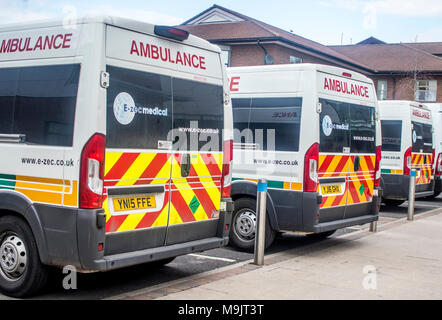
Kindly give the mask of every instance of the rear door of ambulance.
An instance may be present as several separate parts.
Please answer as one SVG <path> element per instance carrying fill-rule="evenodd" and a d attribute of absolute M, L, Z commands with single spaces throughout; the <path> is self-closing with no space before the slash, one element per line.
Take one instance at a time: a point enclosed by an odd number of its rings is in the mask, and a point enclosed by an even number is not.
<path fill-rule="evenodd" d="M 412 141 L 411 166 L 419 171 L 416 183 L 418 185 L 422 185 L 429 184 L 433 178 L 433 174 L 432 170 L 433 164 L 433 133 L 431 111 L 421 106 L 423 105 L 415 106 L 411 105 L 411 122 L 412 134 L 411 132 Z"/>
<path fill-rule="evenodd" d="M 318 72 L 319 100 L 322 111 L 319 118 L 320 137 L 318 173 L 319 181 L 319 191 L 323 198 L 319 221 L 326 222 L 369 214 L 373 195 L 376 151 L 376 143 L 375 98 L 372 84 L 355 79 L 348 73 L 344 76 Z"/>
<path fill-rule="evenodd" d="M 103 205 L 107 214 L 106 231 L 106 255 L 161 246 L 215 236 L 220 205 L 220 185 L 222 165 L 223 94 L 221 64 L 218 53 L 187 45 L 190 39 L 182 42 L 172 41 L 156 36 L 133 32 L 112 26 L 107 26 L 106 41 L 107 70 L 110 80 L 107 96 L 106 118 L 107 122 L 105 180 L 105 193 L 107 197 Z"/>

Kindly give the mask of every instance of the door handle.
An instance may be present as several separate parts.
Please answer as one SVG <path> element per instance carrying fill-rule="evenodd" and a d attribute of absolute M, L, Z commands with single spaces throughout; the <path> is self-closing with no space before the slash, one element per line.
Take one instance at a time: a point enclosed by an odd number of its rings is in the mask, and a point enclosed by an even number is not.
<path fill-rule="evenodd" d="M 181 175 L 182 177 L 186 177 L 189 176 L 191 168 L 191 163 L 190 154 L 183 154 L 181 164 Z"/>
<path fill-rule="evenodd" d="M 357 172 L 359 170 L 360 166 L 360 157 L 358 156 L 355 157 L 354 168 L 355 172 Z"/>

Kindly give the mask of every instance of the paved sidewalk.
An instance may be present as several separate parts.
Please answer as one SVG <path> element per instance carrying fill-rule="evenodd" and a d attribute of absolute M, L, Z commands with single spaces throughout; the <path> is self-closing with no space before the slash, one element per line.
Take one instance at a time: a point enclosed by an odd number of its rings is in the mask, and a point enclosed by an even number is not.
<path fill-rule="evenodd" d="M 394 222 L 392 226 L 373 234 L 362 233 L 324 241 L 312 247 L 291 250 L 265 259 L 270 264 L 260 268 L 247 264 L 232 270 L 233 274 L 228 275 L 219 273 L 211 275 L 211 281 L 201 281 L 189 289 L 182 291 L 177 287 L 173 290 L 167 290 L 158 295 L 158 299 L 194 299 L 198 300 L 229 299 L 355 299 L 442 299 L 442 209 L 434 213 L 411 222 L 404 221 Z M 130 299 L 151 299 L 156 297 L 140 291 L 139 295 L 131 296 Z M 373 265 L 376 269 L 376 275 L 364 273 L 364 268 L 370 269 Z M 376 289 L 364 289 L 363 283 L 376 285 Z M 228 274 L 229 270 L 222 271 Z"/>

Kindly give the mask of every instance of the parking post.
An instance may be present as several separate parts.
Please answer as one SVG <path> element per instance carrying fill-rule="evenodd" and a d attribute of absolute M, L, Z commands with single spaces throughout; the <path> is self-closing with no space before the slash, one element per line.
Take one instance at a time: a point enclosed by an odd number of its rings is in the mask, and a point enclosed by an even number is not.
<path fill-rule="evenodd" d="M 264 265 L 265 236 L 266 214 L 267 187 L 267 179 L 260 179 L 257 186 L 257 206 L 256 210 L 257 214 L 257 229 L 255 237 L 254 258 L 254 264 L 260 266 Z"/>
<path fill-rule="evenodd" d="M 377 232 L 377 221 L 374 221 L 370 223 L 370 226 L 369 231 L 372 232 Z"/>
<path fill-rule="evenodd" d="M 417 172 L 416 169 L 411 169 L 410 174 L 409 197 L 408 195 L 408 216 L 407 220 L 412 221 L 414 220 L 414 215 L 415 199 L 416 179 Z"/>

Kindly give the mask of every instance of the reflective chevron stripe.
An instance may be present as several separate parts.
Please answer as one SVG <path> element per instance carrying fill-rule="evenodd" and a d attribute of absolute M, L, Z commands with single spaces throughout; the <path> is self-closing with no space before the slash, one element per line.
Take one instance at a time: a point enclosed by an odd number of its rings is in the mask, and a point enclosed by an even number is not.
<path fill-rule="evenodd" d="M 189 175 L 185 178 L 181 177 L 181 163 L 183 158 L 183 154 L 153 153 L 129 153 L 107 152 L 105 170 L 105 199 L 103 205 L 106 212 L 106 232 L 117 232 L 206 220 L 218 217 L 221 197 L 220 184 L 222 165 L 222 153 L 199 154 L 195 153 L 190 155 L 191 161 Z M 107 195 L 107 188 L 111 187 L 134 186 L 142 186 L 145 185 L 164 185 L 164 193 L 161 200 L 162 206 L 154 210 L 124 214 L 116 214 L 112 212 Z"/>

